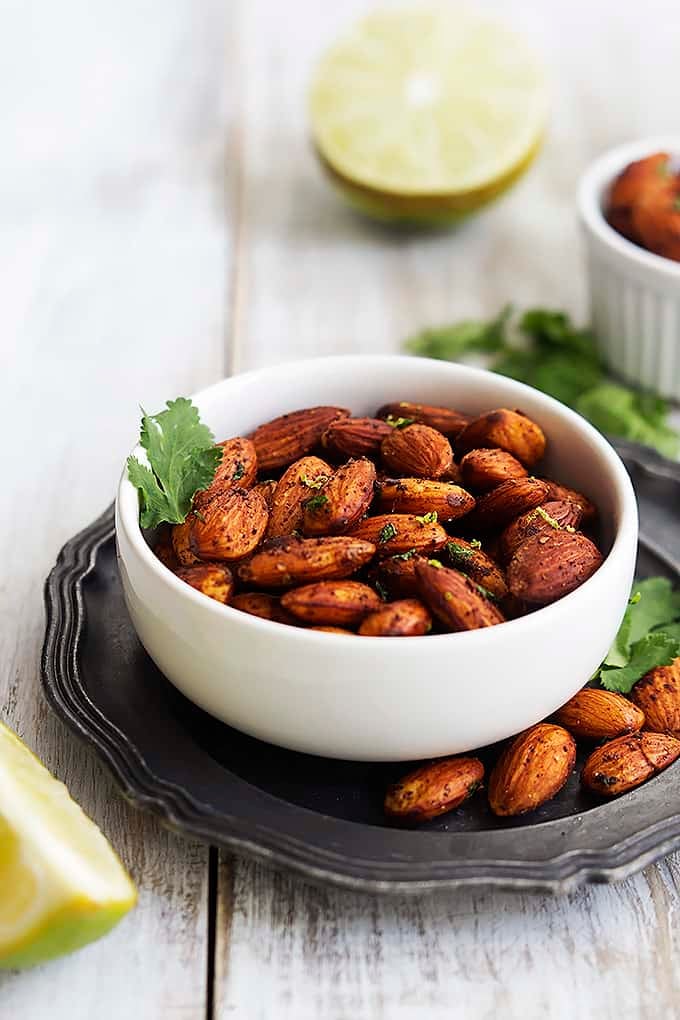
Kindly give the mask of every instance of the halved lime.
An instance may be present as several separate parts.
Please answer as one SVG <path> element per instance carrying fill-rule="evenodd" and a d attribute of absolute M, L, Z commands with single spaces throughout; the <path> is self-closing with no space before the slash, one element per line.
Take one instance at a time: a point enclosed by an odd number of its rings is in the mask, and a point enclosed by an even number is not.
<path fill-rule="evenodd" d="M 70 797 L 66 788 L 51 775 L 15 734 L 0 722 L 0 969 L 30 966 L 78 948 L 108 932 L 136 902 L 136 889 L 117 856 L 101 832 Z"/>
<path fill-rule="evenodd" d="M 313 141 L 320 158 L 335 184 L 364 211 L 387 219 L 445 220 L 467 214 L 501 193 L 525 170 L 538 150 L 546 119 L 547 91 L 542 68 L 522 39 L 506 28 L 464 7 L 393 9 L 371 13 L 323 56 L 309 91 Z"/>

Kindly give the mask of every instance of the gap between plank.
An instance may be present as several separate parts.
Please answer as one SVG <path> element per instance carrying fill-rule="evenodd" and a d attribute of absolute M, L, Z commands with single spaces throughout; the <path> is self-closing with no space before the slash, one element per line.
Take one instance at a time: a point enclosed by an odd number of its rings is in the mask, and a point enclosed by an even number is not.
<path fill-rule="evenodd" d="M 214 1020 L 216 960 L 216 938 L 218 895 L 218 875 L 219 853 L 218 848 L 210 845 L 208 859 L 207 915 L 208 930 L 207 935 L 207 975 L 206 1002 L 206 1020 Z"/>

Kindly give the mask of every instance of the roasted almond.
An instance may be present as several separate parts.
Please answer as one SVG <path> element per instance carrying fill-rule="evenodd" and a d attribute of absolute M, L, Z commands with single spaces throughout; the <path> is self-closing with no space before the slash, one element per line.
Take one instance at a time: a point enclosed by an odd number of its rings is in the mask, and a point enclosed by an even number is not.
<path fill-rule="evenodd" d="M 217 563 L 200 563 L 192 566 L 178 567 L 175 572 L 176 576 L 201 593 L 223 604 L 228 602 L 233 591 L 233 580 L 231 572 L 225 565 Z"/>
<path fill-rule="evenodd" d="M 275 493 L 278 483 L 275 479 L 268 479 L 260 482 L 255 485 L 254 488 L 261 493 L 264 498 L 270 513 L 273 506 Z"/>
<path fill-rule="evenodd" d="M 541 428 L 533 421 L 519 411 L 500 408 L 481 415 L 473 420 L 456 438 L 456 449 L 463 453 L 480 448 L 499 448 L 511 454 L 527 467 L 531 467 L 544 456 L 546 445 L 546 438 Z"/>
<path fill-rule="evenodd" d="M 502 483 L 478 499 L 474 512 L 467 523 L 473 528 L 485 531 L 503 527 L 514 518 L 537 506 L 545 501 L 547 490 L 545 484 L 535 478 L 528 477 L 521 479 L 512 479 Z"/>
<path fill-rule="evenodd" d="M 404 401 L 385 404 L 377 411 L 377 417 L 381 419 L 388 419 L 394 422 L 410 421 L 428 426 L 448 436 L 456 436 L 471 420 L 470 416 L 456 410 Z"/>
<path fill-rule="evenodd" d="M 299 625 L 298 620 L 281 607 L 280 597 L 260 592 L 249 592 L 239 594 L 233 597 L 230 603 L 231 607 L 260 618 L 289 625 Z"/>
<path fill-rule="evenodd" d="M 345 628 L 332 626 L 314 626 L 308 628 L 308 630 L 315 631 L 348 635 L 352 636 L 356 636 L 354 632 Z"/>
<path fill-rule="evenodd" d="M 391 433 L 383 439 L 381 446 L 382 457 L 389 470 L 398 475 L 437 479 L 450 469 L 453 459 L 450 443 L 442 433 L 426 425 L 414 424 L 404 428 L 394 428 Z"/>
<path fill-rule="evenodd" d="M 508 590 L 504 573 L 491 557 L 486 554 L 478 543 L 466 541 L 458 537 L 449 539 L 446 545 L 446 552 L 453 567 L 465 574 L 489 593 L 495 599 L 502 600 L 507 596 Z"/>
<path fill-rule="evenodd" d="M 255 446 L 251 440 L 243 437 L 236 437 L 217 444 L 222 450 L 222 459 L 217 469 L 213 480 L 209 487 L 196 493 L 193 502 L 193 507 L 198 509 L 206 505 L 216 495 L 229 488 L 238 487 L 244 489 L 250 489 L 256 481 L 258 467 Z"/>
<path fill-rule="evenodd" d="M 479 759 L 472 757 L 450 757 L 420 767 L 389 788 L 384 803 L 385 815 L 393 821 L 403 825 L 414 825 L 431 820 L 458 807 L 478 789 L 484 777 L 484 767 Z"/>
<path fill-rule="evenodd" d="M 654 668 L 635 684 L 631 696 L 634 703 L 644 713 L 646 729 L 661 732 L 668 732 L 680 738 L 680 658 L 676 658 L 670 665 Z"/>
<path fill-rule="evenodd" d="M 575 741 L 569 732 L 561 726 L 548 723 L 539 723 L 518 735 L 503 751 L 490 776 L 488 792 L 490 806 L 495 815 L 506 817 L 519 815 L 534 810 L 554 797 L 565 784 L 575 765 L 576 751 Z"/>
<path fill-rule="evenodd" d="M 435 521 L 436 514 L 431 520 L 429 515 L 420 516 L 408 514 L 384 514 L 363 519 L 348 532 L 351 536 L 371 542 L 375 545 L 379 558 L 414 551 L 425 553 L 434 552 L 446 543 L 448 536 L 443 527 Z"/>
<path fill-rule="evenodd" d="M 454 483 L 418 478 L 400 478 L 398 479 L 385 479 L 377 484 L 377 498 L 382 508 L 390 512 L 399 512 L 420 515 L 436 512 L 439 521 L 451 521 L 463 516 L 474 508 L 475 500 L 467 491 Z"/>
<path fill-rule="evenodd" d="M 595 749 L 585 762 L 581 776 L 582 783 L 592 791 L 604 796 L 613 796 L 633 789 L 670 765 L 680 756 L 680 741 L 669 734 L 642 732 L 617 738 Z"/>
<path fill-rule="evenodd" d="M 594 503 L 586 496 L 582 493 L 567 487 L 551 479 L 545 478 L 540 479 L 548 486 L 548 500 L 553 501 L 564 501 L 575 504 L 581 507 L 582 511 L 582 520 L 585 525 L 589 525 L 597 518 L 597 509 Z"/>
<path fill-rule="evenodd" d="M 579 532 L 556 531 L 551 529 L 550 533 L 533 535 L 521 544 L 510 561 L 507 570 L 508 587 L 513 595 L 528 603 L 543 605 L 553 602 L 577 588 L 599 568 L 603 558 L 596 546 L 585 536 Z"/>
<path fill-rule="evenodd" d="M 566 728 L 577 738 L 588 740 L 612 739 L 621 735 L 639 731 L 645 722 L 645 717 L 642 711 L 627 699 L 615 693 L 595 688 L 583 688 L 555 713 L 555 721 Z"/>
<path fill-rule="evenodd" d="M 348 580 L 323 581 L 293 589 L 285 594 L 281 600 L 282 607 L 302 621 L 309 624 L 335 626 L 350 628 L 359 624 L 367 614 L 382 605 L 381 599 L 373 589 L 360 582 Z"/>
<path fill-rule="evenodd" d="M 291 536 L 269 540 L 238 568 L 238 577 L 245 583 L 263 587 L 280 588 L 304 584 L 319 580 L 343 579 L 348 577 L 371 559 L 375 553 L 375 545 L 357 538 L 340 536 L 317 538 L 300 538 Z"/>
<path fill-rule="evenodd" d="M 266 537 L 272 538 L 291 534 L 302 529 L 304 517 L 304 504 L 324 483 L 332 473 L 332 468 L 323 460 L 315 456 L 307 456 L 296 461 L 288 467 L 276 485 L 273 497 Z"/>
<path fill-rule="evenodd" d="M 452 482 L 458 485 L 462 485 L 462 478 L 459 466 L 453 459 L 451 464 L 447 470 L 440 476 L 439 480 L 441 481 Z"/>
<path fill-rule="evenodd" d="M 242 559 L 256 548 L 264 535 L 268 520 L 268 510 L 263 494 L 253 489 L 230 488 L 221 492 L 198 511 L 190 513 L 190 548 L 199 559 L 231 561 Z"/>
<path fill-rule="evenodd" d="M 457 631 L 476 629 L 502 623 L 504 618 L 500 611 L 486 598 L 481 594 L 477 585 L 467 577 L 458 571 L 445 568 L 435 562 L 418 558 L 414 567 L 421 598 L 448 630 Z"/>
<path fill-rule="evenodd" d="M 474 449 L 467 453 L 460 462 L 460 472 L 465 485 L 480 492 L 485 492 L 508 480 L 527 477 L 527 469 L 510 453 L 501 449 Z"/>
<path fill-rule="evenodd" d="M 407 553 L 387 558 L 379 562 L 369 573 L 369 581 L 386 597 L 397 599 L 412 598 L 418 596 L 419 588 L 415 573 L 415 565 L 416 553 L 409 551 Z"/>
<path fill-rule="evenodd" d="M 258 427 L 251 437 L 256 449 L 259 471 L 267 471 L 287 466 L 311 451 L 320 443 L 323 434 L 335 419 L 348 416 L 349 412 L 343 408 L 326 406 L 320 406 L 290 412 Z"/>
<path fill-rule="evenodd" d="M 376 418 L 362 417 L 364 418 L 340 418 L 333 422 L 324 433 L 322 437 L 322 444 L 324 448 L 337 455 L 344 457 L 379 457 L 382 440 L 391 433 L 392 427 L 384 421 Z"/>
<path fill-rule="evenodd" d="M 579 505 L 566 501 L 548 501 L 519 516 L 506 527 L 500 538 L 499 555 L 502 562 L 507 563 L 524 541 L 537 534 L 550 534 L 552 530 L 573 530 L 579 526 L 582 518 L 582 509 Z"/>
<path fill-rule="evenodd" d="M 159 560 L 170 570 L 175 571 L 180 564 L 172 542 L 172 530 L 169 528 L 162 531 L 153 548 L 154 553 Z"/>
<path fill-rule="evenodd" d="M 334 471 L 319 490 L 308 496 L 304 504 L 304 514 L 303 529 L 306 535 L 320 535 L 341 533 L 349 529 L 366 514 L 373 499 L 376 474 L 374 463 L 366 458 L 349 461 Z"/>
<path fill-rule="evenodd" d="M 376 636 L 380 637 L 395 636 L 416 636 L 426 634 L 431 628 L 431 616 L 427 608 L 418 599 L 405 599 L 383 605 L 378 609 L 366 616 L 359 629 L 359 634 L 363 636 Z"/>
<path fill-rule="evenodd" d="M 199 557 L 196 555 L 191 546 L 191 532 L 193 520 L 193 514 L 190 513 L 185 521 L 181 524 L 173 525 L 171 533 L 171 540 L 172 546 L 179 564 L 187 566 L 200 562 Z"/>

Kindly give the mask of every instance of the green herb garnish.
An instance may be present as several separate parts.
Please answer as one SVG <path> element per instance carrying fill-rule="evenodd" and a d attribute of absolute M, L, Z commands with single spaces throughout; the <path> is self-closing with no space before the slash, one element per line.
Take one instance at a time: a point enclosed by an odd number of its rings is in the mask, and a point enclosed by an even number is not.
<path fill-rule="evenodd" d="M 385 420 L 387 424 L 397 429 L 405 428 L 415 422 L 415 418 L 401 417 L 396 417 L 389 415 Z"/>
<path fill-rule="evenodd" d="M 673 589 L 669 580 L 662 577 L 653 577 L 636 583 L 623 620 L 614 642 L 596 676 L 602 686 L 609 690 L 627 694 L 638 680 L 654 667 L 669 665 L 680 653 L 680 591 Z"/>
<path fill-rule="evenodd" d="M 199 412 L 189 399 L 181 397 L 166 403 L 166 409 L 152 416 L 143 412 L 140 436 L 140 444 L 146 452 L 148 466 L 143 464 L 133 455 L 127 461 L 128 478 L 139 491 L 140 511 L 140 523 L 143 528 L 153 528 L 164 522 L 176 524 L 184 522 L 191 508 L 193 498 L 196 492 L 208 488 L 222 459 L 222 450 L 214 445 L 214 438 L 208 427 L 200 421 Z"/>
<path fill-rule="evenodd" d="M 387 590 L 383 584 L 378 580 L 374 580 L 374 586 L 381 599 L 386 602 L 389 601 L 389 594 Z"/>
<path fill-rule="evenodd" d="M 323 508 L 329 501 L 327 496 L 321 493 L 318 493 L 310 497 L 304 504 L 306 510 L 310 510 L 312 511 Z"/>
<path fill-rule="evenodd" d="M 304 475 L 300 479 L 301 483 L 308 488 L 313 489 L 319 489 L 323 487 L 328 480 L 328 476 L 322 475 L 315 479 Z"/>
<path fill-rule="evenodd" d="M 443 565 L 440 560 L 434 559 L 428 559 L 428 564 L 433 567 L 437 569 L 443 569 Z"/>
<path fill-rule="evenodd" d="M 540 506 L 536 508 L 536 514 L 539 516 L 549 524 L 549 526 L 557 530 L 561 530 L 561 526 L 557 520 L 541 507 Z"/>
<path fill-rule="evenodd" d="M 588 329 L 578 329 L 564 312 L 538 308 L 529 310 L 518 320 L 509 336 L 510 308 L 506 307 L 498 317 L 488 322 L 463 322 L 439 329 L 429 329 L 406 341 L 407 349 L 417 354 L 445 360 L 459 360 L 473 353 L 483 352 L 490 355 L 490 369 L 529 384 L 574 408 L 602 431 L 653 447 L 666 456 L 675 457 L 680 450 L 680 434 L 668 424 L 669 404 L 656 394 L 638 391 L 609 379 L 593 333 Z"/>
<path fill-rule="evenodd" d="M 458 563 L 463 564 L 470 560 L 474 555 L 474 550 L 464 546 L 455 541 L 449 541 L 446 545 L 446 549 L 449 556 L 453 563 Z"/>
<path fill-rule="evenodd" d="M 407 561 L 411 559 L 416 555 L 416 549 L 411 549 L 411 550 L 395 555 L 391 557 L 392 560 L 401 561 Z"/>
<path fill-rule="evenodd" d="M 437 511 L 432 511 L 420 516 L 416 515 L 416 520 L 422 524 L 437 523 L 438 518 Z"/>
<path fill-rule="evenodd" d="M 245 473 L 245 468 L 244 464 L 239 460 L 236 464 L 234 472 L 232 476 L 232 480 L 236 481 L 241 479 Z"/>
<path fill-rule="evenodd" d="M 379 534 L 378 539 L 379 544 L 385 544 L 397 535 L 397 529 L 393 524 L 388 522 L 384 525 Z"/>

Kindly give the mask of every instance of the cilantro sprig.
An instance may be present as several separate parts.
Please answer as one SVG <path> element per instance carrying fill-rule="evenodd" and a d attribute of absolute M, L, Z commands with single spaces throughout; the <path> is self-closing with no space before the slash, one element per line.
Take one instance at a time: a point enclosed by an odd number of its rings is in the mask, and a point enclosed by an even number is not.
<path fill-rule="evenodd" d="M 564 312 L 538 308 L 526 311 L 511 328 L 511 309 L 508 305 L 491 321 L 465 321 L 435 329 L 427 329 L 406 341 L 406 346 L 412 353 L 444 360 L 461 360 L 472 354 L 482 353 L 490 356 L 490 368 L 499 373 L 526 383 L 549 394 L 578 411 L 601 431 L 653 447 L 666 456 L 675 457 L 680 451 L 680 434 L 668 424 L 669 405 L 655 393 L 642 392 L 612 381 L 608 376 L 593 333 L 588 329 L 577 328 Z"/>
<path fill-rule="evenodd" d="M 614 642 L 596 676 L 602 686 L 607 690 L 628 694 L 636 683 L 653 667 L 669 665 L 680 653 L 680 590 L 674 590 L 669 580 L 662 577 L 653 577 L 636 583 L 623 620 Z"/>
<path fill-rule="evenodd" d="M 164 522 L 176 524 L 184 522 L 191 508 L 193 498 L 197 491 L 205 489 L 212 483 L 223 452 L 214 445 L 214 438 L 209 428 L 200 421 L 199 412 L 189 399 L 181 397 L 166 403 L 166 410 L 150 415 L 143 411 L 140 436 L 140 444 L 146 452 L 148 466 L 143 464 L 134 455 L 129 457 L 127 463 L 128 477 L 139 493 L 141 527 L 152 528 Z"/>

